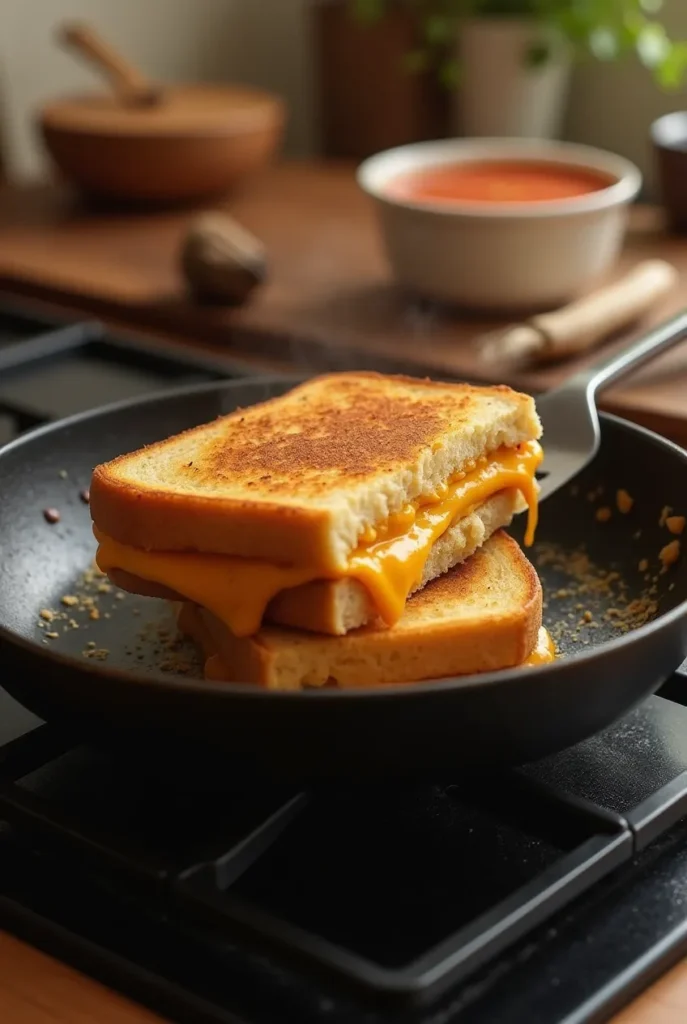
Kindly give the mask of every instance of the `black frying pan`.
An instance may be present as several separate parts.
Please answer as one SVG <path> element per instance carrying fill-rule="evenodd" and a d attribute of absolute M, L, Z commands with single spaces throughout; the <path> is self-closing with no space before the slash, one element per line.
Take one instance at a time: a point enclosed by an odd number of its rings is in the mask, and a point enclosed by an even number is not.
<path fill-rule="evenodd" d="M 159 670 L 168 653 L 159 633 L 140 639 L 141 627 L 161 614 L 162 603 L 98 593 L 99 620 L 60 602 L 84 589 L 77 579 L 95 551 L 88 508 L 80 497 L 96 463 L 286 390 L 294 382 L 281 380 L 204 385 L 75 417 L 25 436 L 0 451 L 0 547 L 0 664 L 2 685 L 18 700 L 45 720 L 62 720 L 84 736 L 129 747 L 138 741 L 157 754 L 167 748 L 190 764 L 213 750 L 287 774 L 342 775 L 377 773 L 440 776 L 462 765 L 524 762 L 566 747 L 600 730 L 658 688 L 681 663 L 687 649 L 687 576 L 682 562 L 655 578 L 658 552 L 672 537 L 658 522 L 664 505 L 687 514 L 687 454 L 669 442 L 612 416 L 602 416 L 600 452 L 579 478 L 544 502 L 534 555 L 547 597 L 546 622 L 555 632 L 564 657 L 549 667 L 510 670 L 481 676 L 367 690 L 270 693 L 250 686 L 220 685 Z M 581 581 L 561 566 L 561 554 L 582 547 L 601 570 Z M 599 506 L 614 505 L 615 491 L 626 488 L 635 500 L 631 512 L 604 523 L 595 518 Z M 647 623 L 623 633 L 632 600 L 649 616 Z M 39 612 L 60 607 L 68 619 L 45 623 Z M 603 573 L 615 568 L 620 576 L 604 592 Z M 52 507 L 61 513 L 59 523 L 49 524 L 42 513 Z M 83 656 L 83 652 L 108 650 L 107 660 Z"/>

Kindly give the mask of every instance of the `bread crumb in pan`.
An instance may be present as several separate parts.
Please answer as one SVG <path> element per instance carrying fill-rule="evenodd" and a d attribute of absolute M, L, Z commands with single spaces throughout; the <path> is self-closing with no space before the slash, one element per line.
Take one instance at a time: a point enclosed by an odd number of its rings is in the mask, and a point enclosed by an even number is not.
<path fill-rule="evenodd" d="M 571 552 L 557 545 L 542 542 L 537 547 L 536 564 L 540 567 L 547 567 L 566 576 L 566 586 L 550 592 L 550 608 L 547 613 L 547 627 L 556 643 L 562 645 L 562 656 L 565 656 L 565 643 L 584 643 L 584 633 L 601 630 L 625 633 L 643 625 L 658 614 L 657 586 L 654 577 L 640 597 L 630 600 L 628 584 L 618 571 L 605 569 L 594 563 L 583 548 Z M 565 602 L 566 598 L 576 600 L 575 611 L 584 611 L 574 626 L 570 625 L 568 609 L 561 609 L 556 621 L 555 605 L 558 600 Z"/>
<path fill-rule="evenodd" d="M 639 572 L 646 573 L 649 567 L 648 559 L 644 558 L 639 561 L 638 566 Z M 647 578 L 649 577 L 644 577 Z"/>
<path fill-rule="evenodd" d="M 669 531 L 671 533 L 675 535 L 681 535 L 685 528 L 686 520 L 684 516 L 670 516 L 666 518 L 665 524 Z"/>
<path fill-rule="evenodd" d="M 678 540 L 674 540 L 663 547 L 659 553 L 659 558 L 662 564 L 664 570 L 675 563 L 679 559 L 680 553 L 680 543 Z"/>
<path fill-rule="evenodd" d="M 667 519 L 671 516 L 673 510 L 671 506 L 664 506 L 662 510 L 660 515 L 658 525 L 663 528 L 666 524 Z"/>
<path fill-rule="evenodd" d="M 606 522 L 610 520 L 612 516 L 612 510 L 607 506 L 603 506 L 596 510 L 595 517 L 599 522 Z"/>
<path fill-rule="evenodd" d="M 634 500 L 627 491 L 623 489 L 619 489 L 616 494 L 616 502 L 618 509 L 622 514 L 626 514 L 630 512 L 634 504 Z"/>
<path fill-rule="evenodd" d="M 83 652 L 85 657 L 93 660 L 102 661 L 106 660 L 109 656 L 110 652 L 107 648 L 88 648 Z"/>

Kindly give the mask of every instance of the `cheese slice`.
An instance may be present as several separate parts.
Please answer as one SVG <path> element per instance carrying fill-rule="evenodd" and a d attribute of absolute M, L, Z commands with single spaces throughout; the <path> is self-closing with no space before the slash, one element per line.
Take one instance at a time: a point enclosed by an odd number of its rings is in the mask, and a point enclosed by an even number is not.
<path fill-rule="evenodd" d="M 314 565 L 283 565 L 232 556 L 199 553 L 146 551 L 123 545 L 93 528 L 99 545 L 95 561 L 104 573 L 116 568 L 174 590 L 188 600 L 207 608 L 237 636 L 247 636 L 258 632 L 268 604 L 280 592 L 314 580 L 354 578 L 367 588 L 382 619 L 391 626 L 402 616 L 408 596 L 420 580 L 432 546 L 454 522 L 501 490 L 516 489 L 522 493 L 529 507 L 525 544 L 532 544 L 537 523 L 537 486 L 534 474 L 544 455 L 535 440 L 511 449 L 502 449 L 481 459 L 469 472 L 457 474 L 443 489 L 443 493 L 423 496 L 392 516 L 382 526 L 370 531 L 337 575 Z"/>

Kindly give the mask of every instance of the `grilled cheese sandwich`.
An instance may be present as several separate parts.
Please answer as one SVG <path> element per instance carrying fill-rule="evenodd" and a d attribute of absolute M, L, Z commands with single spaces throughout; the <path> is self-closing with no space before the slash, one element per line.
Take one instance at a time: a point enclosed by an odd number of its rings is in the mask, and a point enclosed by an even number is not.
<path fill-rule="evenodd" d="M 445 385 L 370 374 L 343 374 L 311 381 L 286 395 L 96 469 L 90 493 L 100 568 L 111 576 L 156 587 L 206 608 L 237 637 L 256 634 L 274 600 L 312 584 L 355 584 L 369 596 L 372 610 L 390 627 L 400 620 L 409 596 L 424 582 L 429 557 L 451 529 L 500 495 L 510 496 L 508 522 L 521 497 L 529 508 L 526 543 L 532 543 L 537 520 L 536 470 L 541 461 L 540 428 L 532 400 L 507 389 Z M 284 448 L 312 459 L 301 473 L 284 471 Z M 214 537 L 223 512 L 227 529 L 214 544 L 203 533 L 203 524 Z M 254 515 L 243 546 L 238 534 L 251 508 Z M 245 435 L 243 462 L 236 434 Z M 186 513 L 181 529 L 175 531 L 180 509 Z M 309 524 L 311 544 L 304 544 L 303 531 Z M 346 423 L 360 450 L 353 451 Z M 277 554 L 273 535 L 283 538 Z M 482 444 L 475 436 L 481 418 Z M 459 550 L 450 565 L 462 560 Z M 191 526 L 195 542 L 188 543 Z"/>
<path fill-rule="evenodd" d="M 178 606 L 178 627 L 197 642 L 203 654 L 206 678 L 216 682 L 247 682 L 277 690 L 335 686 L 344 688 L 410 682 L 521 666 L 546 664 L 554 658 L 553 646 L 542 626 L 542 591 L 537 575 L 515 541 L 500 530 L 470 559 L 429 584 L 409 600 L 403 617 L 392 629 L 369 625 L 336 639 L 272 626 L 263 627 L 254 637 L 238 638 L 208 609 L 187 602 Z"/>

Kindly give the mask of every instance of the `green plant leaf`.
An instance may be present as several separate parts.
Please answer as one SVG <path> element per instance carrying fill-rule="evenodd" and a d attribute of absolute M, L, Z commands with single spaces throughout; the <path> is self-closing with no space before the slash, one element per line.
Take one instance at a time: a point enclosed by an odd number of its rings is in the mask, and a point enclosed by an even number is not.
<path fill-rule="evenodd" d="M 664 0 L 639 0 L 639 7 L 646 13 L 652 15 L 659 13 L 664 5 Z"/>
<path fill-rule="evenodd" d="M 382 20 L 387 12 L 387 0 L 351 0 L 351 9 L 354 17 L 362 23 L 373 24 Z"/>
<path fill-rule="evenodd" d="M 662 26 L 655 23 L 647 23 L 638 34 L 636 44 L 637 53 L 642 63 L 647 67 L 653 69 L 663 64 L 670 54 L 671 45 Z"/>
<path fill-rule="evenodd" d="M 433 14 L 428 16 L 425 22 L 424 33 L 427 43 L 431 46 L 441 46 L 452 40 L 454 32 L 453 22 L 450 18 L 441 14 Z"/>
<path fill-rule="evenodd" d="M 675 89 L 687 77 L 687 41 L 673 41 L 657 16 L 664 6 L 664 0 L 348 0 L 349 9 L 361 24 L 378 24 L 392 9 L 401 7 L 417 18 L 423 41 L 422 45 L 408 54 L 402 64 L 406 72 L 417 73 L 433 69 L 442 83 L 449 89 L 455 88 L 460 70 L 454 59 L 447 59 L 453 48 L 453 41 L 463 19 L 470 17 L 529 16 L 542 26 L 543 43 L 538 41 L 528 49 L 524 58 L 529 67 L 539 67 L 551 58 L 555 48 L 545 41 L 551 33 L 563 39 L 577 59 L 590 58 L 610 62 L 634 53 L 662 89 Z"/>
<path fill-rule="evenodd" d="M 670 51 L 657 69 L 657 76 L 659 84 L 666 90 L 671 91 L 678 89 L 682 84 L 687 72 L 687 42 L 680 42 L 672 45 Z"/>
<path fill-rule="evenodd" d="M 415 50 L 405 54 L 403 61 L 403 67 L 406 72 L 412 74 L 420 74 L 427 71 L 430 66 L 430 56 L 428 52 L 424 50 Z"/>
<path fill-rule="evenodd" d="M 616 59 L 619 51 L 618 42 L 616 34 L 609 26 L 601 25 L 591 31 L 589 38 L 589 43 L 591 51 L 596 58 L 602 61 L 610 61 Z"/>

